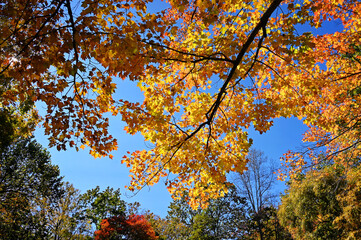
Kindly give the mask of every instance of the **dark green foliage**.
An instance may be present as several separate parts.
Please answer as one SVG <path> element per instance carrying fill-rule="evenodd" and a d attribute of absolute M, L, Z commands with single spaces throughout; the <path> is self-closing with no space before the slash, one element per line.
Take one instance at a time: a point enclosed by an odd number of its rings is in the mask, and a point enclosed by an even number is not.
<path fill-rule="evenodd" d="M 63 195 L 62 185 L 59 168 L 51 164 L 49 153 L 32 139 L 23 139 L 13 143 L 1 151 L 0 156 L 0 239 L 45 239 L 48 234 L 48 228 L 44 220 L 45 214 L 38 204 L 43 198 L 51 199 L 52 203 Z"/>
<path fill-rule="evenodd" d="M 100 224 L 102 220 L 115 216 L 125 216 L 126 205 L 125 201 L 121 200 L 120 195 L 121 197 L 120 189 L 113 190 L 113 188 L 108 188 L 101 192 L 99 186 L 95 188 L 90 190 L 80 196 L 79 204 L 83 210 L 79 214 L 78 218 L 89 221 L 96 226 L 96 229 L 100 229 Z"/>
<path fill-rule="evenodd" d="M 249 209 L 247 221 L 245 225 L 245 233 L 241 239 L 246 240 L 261 239 L 261 235 L 260 232 L 262 232 L 262 239 L 271 240 L 292 240 L 291 234 L 280 224 L 277 214 L 277 210 L 274 206 L 270 206 L 260 209 L 259 213 L 254 213 Z"/>
<path fill-rule="evenodd" d="M 186 198 L 172 202 L 169 208 L 167 220 L 170 225 L 168 231 L 172 231 L 174 228 L 174 233 L 168 233 L 168 235 L 173 237 L 170 239 L 198 239 L 202 240 L 229 239 L 237 239 L 243 234 L 242 227 L 245 222 L 245 200 L 238 196 L 234 188 L 231 188 L 228 194 L 221 198 L 210 201 L 208 208 L 195 210 L 191 209 L 185 199 Z"/>
<path fill-rule="evenodd" d="M 0 109 L 0 152 L 8 147 L 14 139 L 15 135 L 14 124 L 11 118 L 10 117 L 10 113 L 5 109 Z"/>

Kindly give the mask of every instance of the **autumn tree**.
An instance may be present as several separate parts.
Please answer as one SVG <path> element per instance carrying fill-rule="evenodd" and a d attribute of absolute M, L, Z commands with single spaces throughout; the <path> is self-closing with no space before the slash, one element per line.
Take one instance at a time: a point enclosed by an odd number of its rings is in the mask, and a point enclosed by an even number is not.
<path fill-rule="evenodd" d="M 337 216 L 341 215 L 341 208 L 336 198 L 337 192 L 334 190 L 340 191 L 343 187 L 337 189 L 338 181 L 338 177 L 335 172 L 326 174 L 322 174 L 315 171 L 307 174 L 306 178 L 299 183 L 295 182 L 291 184 L 290 188 L 282 198 L 282 204 L 279 211 L 281 222 L 292 234 L 297 239 L 340 239 L 342 231 L 336 228 L 333 222 Z M 344 180 L 339 184 L 345 185 Z"/>
<path fill-rule="evenodd" d="M 141 133 L 152 149 L 135 151 L 124 156 L 123 161 L 130 169 L 132 179 L 129 188 L 135 191 L 158 182 L 161 177 L 171 174 L 177 177 L 167 182 L 168 190 L 177 198 L 185 191 L 189 191 L 190 203 L 195 207 L 204 204 L 209 197 L 220 197 L 226 189 L 226 175 L 230 172 L 242 172 L 246 165 L 246 156 L 252 143 L 246 130 L 251 127 L 262 134 L 271 128 L 274 118 L 298 116 L 309 128 L 304 140 L 326 148 L 326 157 L 344 164 L 348 158 L 342 156 L 345 149 L 353 149 L 352 155 L 359 155 L 359 106 L 360 94 L 352 94 L 360 85 L 359 56 L 357 52 L 360 45 L 360 22 L 361 2 L 356 0 L 298 1 L 291 0 L 201 1 L 187 1 L 169 0 L 162 9 L 149 11 L 152 1 L 86 0 L 75 2 L 68 0 L 9 0 L 0 5 L 0 75 L 12 86 L 0 92 L 2 107 L 14 107 L 24 101 L 41 102 L 47 107 L 42 123 L 51 145 L 60 150 L 70 147 L 81 148 L 88 146 L 94 157 L 108 156 L 118 145 L 108 130 L 110 113 L 122 119 L 126 124 L 125 130 L 131 134 Z M 145 99 L 141 102 L 130 102 L 116 95 L 117 83 L 122 79 L 136 81 Z M 304 154 L 290 153 L 284 157 L 291 176 L 305 165 Z M 341 30 L 311 34 L 315 30 L 323 27 L 329 22 L 337 22 Z M 319 161 L 312 147 L 307 153 L 313 163 Z M 308 26 L 312 30 L 307 32 L 303 26 Z"/>
<path fill-rule="evenodd" d="M 156 214 L 149 211 L 142 215 L 145 217 L 150 224 L 154 230 L 155 234 L 158 238 L 158 240 L 171 240 L 176 239 L 184 232 L 185 232 L 186 225 L 180 222 L 176 223 L 175 221 L 169 221 L 165 218 L 163 218 Z"/>
<path fill-rule="evenodd" d="M 344 233 L 345 238 L 352 240 L 361 238 L 361 204 L 360 206 L 361 198 L 361 167 L 358 166 L 346 172 L 346 179 L 347 183 L 344 190 L 337 195 L 337 199 L 342 209 L 342 213 L 335 219 L 334 223 L 338 229 L 341 229 Z"/>
<path fill-rule="evenodd" d="M 7 148 L 0 152 L 0 239 L 45 239 L 50 235 L 49 230 L 49 223 L 45 220 L 47 217 L 46 212 L 42 211 L 41 201 L 47 199 L 53 208 L 57 199 L 61 197 L 63 193 L 61 186 L 62 183 L 58 166 L 51 165 L 49 153 L 33 139 L 23 139 L 12 143 Z"/>
<path fill-rule="evenodd" d="M 155 236 L 155 232 L 149 223 L 144 216 L 140 215 L 129 215 L 128 217 L 122 216 L 116 216 L 102 220 L 99 230 L 95 231 L 95 239 L 98 240 L 105 239 L 109 240 L 116 239 L 139 240 L 152 240 L 159 239 Z"/>
<path fill-rule="evenodd" d="M 361 169 L 359 165 L 349 169 L 332 164 L 325 167 L 319 170 L 314 170 L 310 171 L 304 175 L 300 175 L 298 179 L 292 180 L 286 193 L 282 198 L 282 202 L 278 214 L 283 226 L 288 229 L 295 239 L 356 239 L 360 238 L 361 234 L 359 230 L 361 225 L 360 216 L 359 196 L 360 190 L 360 180 L 359 173 Z"/>

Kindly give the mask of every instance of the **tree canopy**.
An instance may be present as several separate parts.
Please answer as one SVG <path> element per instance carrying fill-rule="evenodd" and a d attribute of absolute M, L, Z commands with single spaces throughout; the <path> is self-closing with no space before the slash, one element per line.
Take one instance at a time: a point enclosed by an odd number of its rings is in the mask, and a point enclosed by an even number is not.
<path fill-rule="evenodd" d="M 170 239 L 174 240 L 187 239 L 212 240 L 221 239 L 242 239 L 241 237 L 246 236 L 247 221 L 246 217 L 247 213 L 247 205 L 245 199 L 238 195 L 236 190 L 233 186 L 224 197 L 210 200 L 207 208 L 203 209 L 199 208 L 195 210 L 190 207 L 186 198 L 188 194 L 184 194 L 183 198 L 174 201 L 169 205 L 166 220 L 168 225 L 165 231 L 163 231 L 164 239 Z"/>
<path fill-rule="evenodd" d="M 283 226 L 288 229 L 294 239 L 357 239 L 361 237 L 360 226 L 361 226 L 360 215 L 360 206 L 359 202 L 360 198 L 360 165 L 350 169 L 346 169 L 340 166 L 332 165 L 318 170 L 311 171 L 290 182 L 289 188 L 284 196 L 282 196 L 282 203 L 279 208 L 278 212 L 279 218 Z"/>
<path fill-rule="evenodd" d="M 125 217 L 126 206 L 125 202 L 121 198 L 120 189 L 113 190 L 115 189 L 108 187 L 103 191 L 100 191 L 100 187 L 98 186 L 89 190 L 85 193 L 80 196 L 78 204 L 81 206 L 82 210 L 78 212 L 78 218 L 88 221 L 95 225 L 96 229 L 100 229 L 102 220 L 112 217 Z"/>
<path fill-rule="evenodd" d="M 50 155 L 38 143 L 31 139 L 23 139 L 15 142 L 0 151 L 0 239 L 19 239 L 23 238 L 30 239 L 46 239 L 49 233 L 49 227 L 46 215 L 42 208 L 42 200 L 48 200 L 50 207 L 54 206 L 57 200 L 63 196 L 64 192 L 61 187 L 62 185 L 59 168 L 50 163 Z"/>
<path fill-rule="evenodd" d="M 154 231 L 152 227 L 143 215 L 131 215 L 127 217 L 123 216 L 114 216 L 110 218 L 102 220 L 99 230 L 95 231 L 95 240 L 102 240 L 100 239 L 109 240 L 123 239 L 134 240 L 153 240 L 158 239 L 156 236 Z"/>
<path fill-rule="evenodd" d="M 84 148 L 88 146 L 93 157 L 112 156 L 111 151 L 117 150 L 117 142 L 108 130 L 110 113 L 120 117 L 126 124 L 125 130 L 130 134 L 141 133 L 152 146 L 149 150 L 139 150 L 125 155 L 122 161 L 130 168 L 132 178 L 129 189 L 136 190 L 159 181 L 160 177 L 172 174 L 177 177 L 167 181 L 168 190 L 176 197 L 189 189 L 190 203 L 194 206 L 204 203 L 209 197 L 222 197 L 227 189 L 226 174 L 232 171 L 243 172 L 246 168 L 248 150 L 253 141 L 248 136 L 247 129 L 253 127 L 261 133 L 268 131 L 276 118 L 295 116 L 310 127 L 303 140 L 326 148 L 326 157 L 344 163 L 351 156 L 343 157 L 344 149 L 353 149 L 352 154 L 358 154 L 359 149 L 360 51 L 360 22 L 361 2 L 354 0 L 295 0 L 191 1 L 168 0 L 159 11 L 150 8 L 152 0 L 84 0 L 74 2 L 70 0 L 9 0 L 0 5 L 0 54 L 1 108 L 14 108 L 23 102 L 42 102 L 48 108 L 41 122 L 52 146 L 64 151 L 67 147 Z M 117 84 L 121 79 L 135 81 L 144 95 L 144 102 L 130 102 L 116 95 Z M 305 165 L 304 155 L 290 152 L 284 159 L 291 175 Z M 320 28 L 330 21 L 339 24 L 341 30 L 316 34 L 311 31 Z M 320 160 L 314 156 L 315 148 L 310 148 L 307 153 L 313 164 Z"/>

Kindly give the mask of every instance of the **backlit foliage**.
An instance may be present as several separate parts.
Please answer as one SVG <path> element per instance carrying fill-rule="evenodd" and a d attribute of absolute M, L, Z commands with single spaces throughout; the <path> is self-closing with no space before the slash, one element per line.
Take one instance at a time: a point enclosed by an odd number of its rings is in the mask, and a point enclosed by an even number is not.
<path fill-rule="evenodd" d="M 262 133 L 270 129 L 274 118 L 296 116 L 310 127 L 303 140 L 327 147 L 327 158 L 335 156 L 334 161 L 343 162 L 346 158 L 337 153 L 352 147 L 354 155 L 359 152 L 360 80 L 360 46 L 361 2 L 353 0 L 295 0 L 191 1 L 169 0 L 162 11 L 149 10 L 150 0 L 84 0 L 80 1 L 60 0 L 9 0 L 0 4 L 0 75 L 13 86 L 0 92 L 1 106 L 10 107 L 26 100 L 43 102 L 47 107 L 42 123 L 51 145 L 62 151 L 68 147 L 83 148 L 88 146 L 93 157 L 111 156 L 110 152 L 117 149 L 117 142 L 109 132 L 109 113 L 120 117 L 126 124 L 125 130 L 131 134 L 141 133 L 152 148 L 128 153 L 122 160 L 130 169 L 132 179 L 129 189 L 136 190 L 159 181 L 160 177 L 172 174 L 167 183 L 169 191 L 177 197 L 185 190 L 189 190 L 190 203 L 194 206 L 204 203 L 209 197 L 223 196 L 227 188 L 226 173 L 233 171 L 242 172 L 246 167 L 248 150 L 252 142 L 247 133 L 249 126 Z M 144 101 L 133 103 L 116 96 L 117 83 L 123 79 L 136 81 L 144 96 Z M 305 162 L 297 153 L 289 153 L 285 158 L 285 164 L 291 167 L 291 174 L 301 169 Z M 341 31 L 315 34 L 304 30 L 322 28 L 327 21 L 336 21 Z M 313 149 L 309 149 L 310 158 L 315 162 Z"/>

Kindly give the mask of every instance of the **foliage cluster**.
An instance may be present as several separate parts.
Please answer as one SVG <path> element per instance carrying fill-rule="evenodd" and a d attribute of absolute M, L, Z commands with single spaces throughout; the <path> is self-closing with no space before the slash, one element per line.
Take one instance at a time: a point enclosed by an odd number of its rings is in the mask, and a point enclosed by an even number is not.
<path fill-rule="evenodd" d="M 353 148 L 352 155 L 359 156 L 360 76 L 360 23 L 361 2 L 356 0 L 293 0 L 197 1 L 169 0 L 158 9 L 150 7 L 159 3 L 148 0 L 84 0 L 76 2 L 69 0 L 9 0 L 0 5 L 0 109 L 24 109 L 29 115 L 16 114 L 30 121 L 23 131 L 30 133 L 38 118 L 32 104 L 41 101 L 46 107 L 46 112 L 40 120 L 51 145 L 62 151 L 69 147 L 82 148 L 88 147 L 94 157 L 111 156 L 111 151 L 117 150 L 117 142 L 109 131 L 109 114 L 118 116 L 126 123 L 125 130 L 130 134 L 140 133 L 152 147 L 148 150 L 135 151 L 124 156 L 123 163 L 129 166 L 132 178 L 129 189 L 136 190 L 159 181 L 160 177 L 172 174 L 178 176 L 166 183 L 170 192 L 178 199 L 184 191 L 189 192 L 189 202 L 194 207 L 205 204 L 209 198 L 219 197 L 227 190 L 226 177 L 229 172 L 243 172 L 246 168 L 248 152 L 252 142 L 246 130 L 251 127 L 261 133 L 268 131 L 277 117 L 297 117 L 310 127 L 303 139 L 327 150 L 324 157 L 347 165 L 344 150 Z M 288 176 L 298 172 L 305 166 L 305 155 L 314 163 L 325 160 L 316 157 L 315 148 L 311 148 L 305 153 L 288 153 L 284 159 Z M 135 81 L 145 97 L 142 102 L 131 102 L 116 95 L 117 84 L 121 79 Z M 304 31 L 303 25 L 315 30 L 322 28 L 328 22 L 337 22 L 341 30 L 316 34 Z"/>

